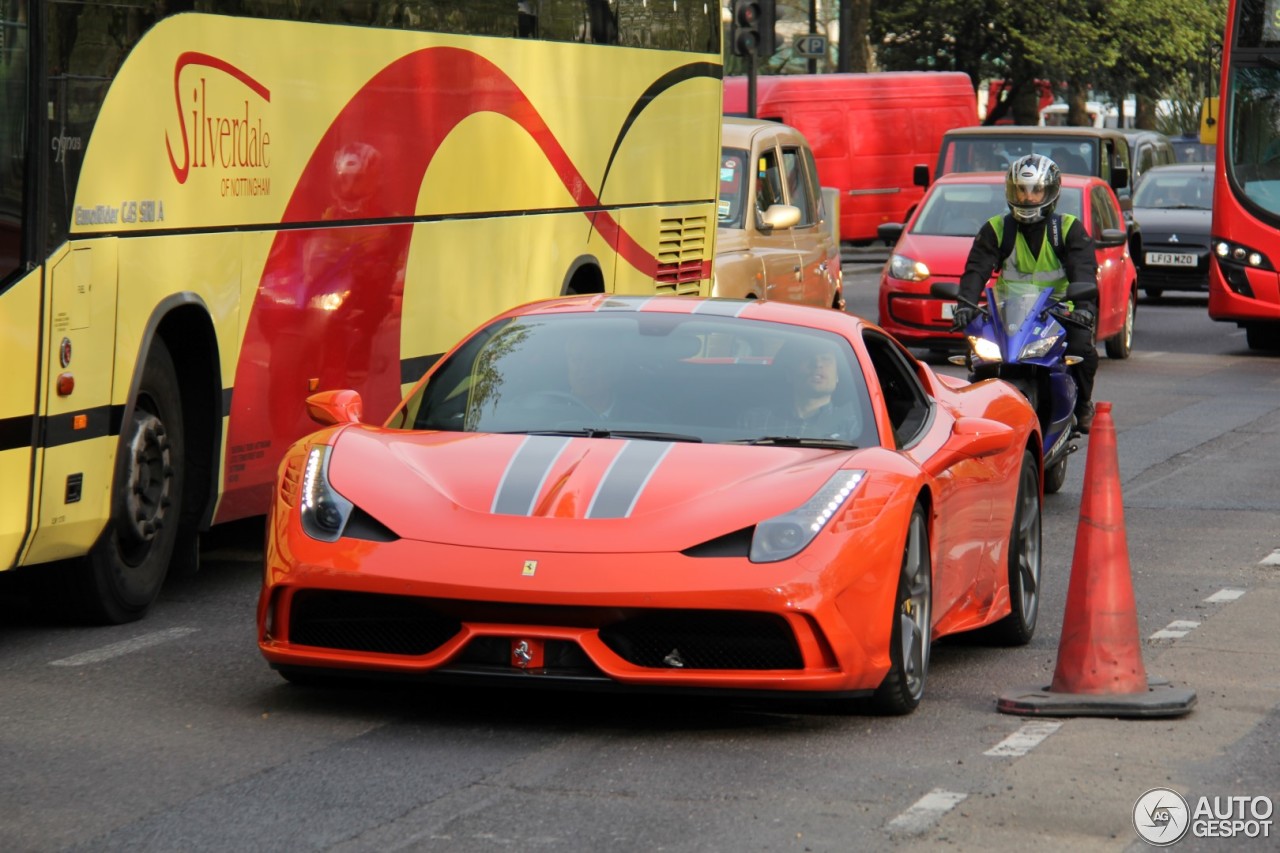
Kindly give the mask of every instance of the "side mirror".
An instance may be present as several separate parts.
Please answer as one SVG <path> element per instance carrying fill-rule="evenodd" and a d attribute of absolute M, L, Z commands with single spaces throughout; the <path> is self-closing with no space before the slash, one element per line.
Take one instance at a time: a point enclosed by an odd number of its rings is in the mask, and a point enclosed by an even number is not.
<path fill-rule="evenodd" d="M 1117 166 L 1112 169 L 1110 181 L 1111 187 L 1116 190 L 1127 189 L 1129 182 L 1129 171 L 1127 167 Z"/>
<path fill-rule="evenodd" d="M 877 228 L 877 233 L 879 237 L 886 245 L 891 246 L 895 245 L 900 237 L 904 230 L 904 223 L 882 223 Z"/>
<path fill-rule="evenodd" d="M 1096 241 L 1098 245 L 1110 247 L 1123 245 L 1127 240 L 1127 234 L 1124 229 L 1110 228 L 1104 228 Z"/>
<path fill-rule="evenodd" d="M 927 189 L 930 183 L 930 175 L 928 166 L 924 164 L 916 164 L 913 168 L 913 184 Z"/>
<path fill-rule="evenodd" d="M 357 391 L 344 389 L 316 393 L 307 397 L 305 401 L 308 415 L 320 425 L 327 426 L 361 422 L 363 414 L 363 405 L 361 396 Z"/>
<path fill-rule="evenodd" d="M 930 474 L 937 476 L 950 467 L 964 460 L 988 457 L 1007 451 L 1013 444 L 1015 433 L 1013 427 L 998 421 L 985 418 L 968 417 L 959 419 L 953 424 L 951 434 L 940 450 L 932 456 L 926 466 Z"/>
<path fill-rule="evenodd" d="M 788 229 L 792 228 L 800 222 L 801 212 L 799 208 L 791 205 L 773 204 L 759 216 L 760 227 L 767 230 Z"/>

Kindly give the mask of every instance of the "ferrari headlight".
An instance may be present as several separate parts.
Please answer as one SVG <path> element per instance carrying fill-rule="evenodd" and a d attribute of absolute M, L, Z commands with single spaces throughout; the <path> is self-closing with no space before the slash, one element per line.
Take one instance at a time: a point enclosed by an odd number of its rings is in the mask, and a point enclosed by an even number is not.
<path fill-rule="evenodd" d="M 1031 358 L 1038 358 L 1046 356 L 1061 337 L 1061 333 L 1057 333 L 1050 337 L 1043 338 L 1039 340 L 1031 342 L 1024 347 L 1020 355 L 1020 360 L 1025 360 Z"/>
<path fill-rule="evenodd" d="M 995 342 L 988 339 L 974 336 L 970 336 L 968 339 L 974 355 L 977 358 L 984 361 L 995 362 L 1001 361 L 1002 359 L 999 347 Z"/>
<path fill-rule="evenodd" d="M 926 264 L 903 255 L 893 254 L 888 262 L 888 275 L 892 278 L 909 281 L 923 281 L 929 278 L 930 272 Z"/>
<path fill-rule="evenodd" d="M 752 540 L 749 556 L 750 562 L 761 563 L 774 562 L 790 558 L 804 549 L 853 493 L 866 474 L 863 470 L 839 471 L 799 508 L 757 524 Z"/>
<path fill-rule="evenodd" d="M 313 538 L 328 542 L 336 541 L 342 533 L 354 505 L 335 490 L 328 480 L 328 467 L 332 448 L 326 445 L 314 447 L 310 450 L 303 475 L 301 501 L 301 520 L 304 531 Z"/>

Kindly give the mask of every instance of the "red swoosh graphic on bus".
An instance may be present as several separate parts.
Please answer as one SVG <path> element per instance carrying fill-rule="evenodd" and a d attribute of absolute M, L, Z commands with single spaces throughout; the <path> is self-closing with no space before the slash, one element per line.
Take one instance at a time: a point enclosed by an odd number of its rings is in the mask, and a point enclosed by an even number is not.
<path fill-rule="evenodd" d="M 182 71 L 189 66 L 203 66 L 221 71 L 239 81 L 266 101 L 270 102 L 270 91 L 264 86 L 241 69 L 219 58 L 199 52 L 185 52 L 179 56 L 174 69 L 174 91 L 175 105 L 182 134 L 183 163 L 180 167 L 174 157 L 168 133 L 165 134 L 166 149 L 173 172 L 179 184 L 184 184 L 188 176 L 190 165 L 190 151 L 188 134 L 179 86 Z M 200 132 L 193 124 L 192 132 Z"/>
<path fill-rule="evenodd" d="M 273 242 L 249 317 L 237 367 L 228 429 L 224 497 L 217 520 L 225 521 L 262 511 L 267 506 L 276 466 L 288 443 L 315 429 L 301 402 L 312 389 L 355 388 L 363 396 L 367 421 L 380 422 L 399 401 L 400 301 L 412 226 L 375 224 L 354 228 L 314 228 L 278 232 Z M 480 55 L 453 48 L 430 48 L 402 58 L 375 75 L 343 109 L 321 139 L 299 179 L 282 217 L 285 224 L 413 217 L 424 174 L 441 144 L 459 122 L 479 112 L 495 112 L 516 121 L 536 142 L 577 205 L 595 206 L 600 200 L 523 92 L 505 73 Z M 657 260 L 605 213 L 584 214 L 622 258 L 650 278 L 657 274 Z M 417 98 L 414 110 L 403 107 L 409 97 Z"/>

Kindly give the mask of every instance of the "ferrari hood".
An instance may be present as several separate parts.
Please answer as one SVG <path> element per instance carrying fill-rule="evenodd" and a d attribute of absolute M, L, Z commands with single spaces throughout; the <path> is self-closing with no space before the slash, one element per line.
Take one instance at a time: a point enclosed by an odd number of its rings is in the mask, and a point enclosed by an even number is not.
<path fill-rule="evenodd" d="M 854 451 L 509 434 L 457 433 L 414 433 L 355 427 L 337 437 L 329 467 L 330 482 L 343 496 L 403 538 L 468 546 L 618 552 L 678 550 L 749 526 L 800 506 L 840 469 L 865 467 L 881 449 Z"/>

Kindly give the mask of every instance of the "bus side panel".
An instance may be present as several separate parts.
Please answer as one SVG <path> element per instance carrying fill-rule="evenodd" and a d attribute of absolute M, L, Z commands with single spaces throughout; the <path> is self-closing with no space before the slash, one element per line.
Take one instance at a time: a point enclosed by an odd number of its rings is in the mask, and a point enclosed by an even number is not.
<path fill-rule="evenodd" d="M 74 242 L 67 253 L 51 265 L 51 300 L 42 374 L 45 424 L 42 439 L 38 511 L 33 521 L 34 535 L 22 562 L 30 564 L 77 556 L 86 552 L 100 534 L 108 518 L 117 438 L 112 432 L 112 393 L 114 366 L 117 283 L 117 239 L 109 238 Z M 73 381 L 73 391 L 59 390 L 60 379 Z"/>
<path fill-rule="evenodd" d="M 0 387 L 0 570 L 7 570 L 16 564 L 18 552 L 27 533 L 30 509 L 37 374 L 39 366 L 39 346 L 42 269 L 37 269 L 0 295 L 0 363 L 5 371 Z"/>

